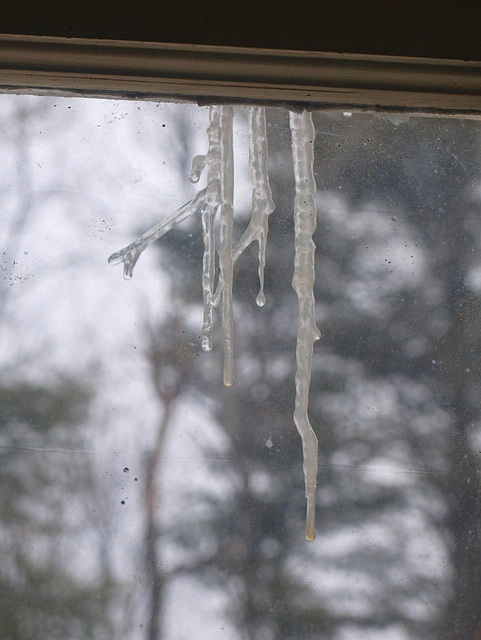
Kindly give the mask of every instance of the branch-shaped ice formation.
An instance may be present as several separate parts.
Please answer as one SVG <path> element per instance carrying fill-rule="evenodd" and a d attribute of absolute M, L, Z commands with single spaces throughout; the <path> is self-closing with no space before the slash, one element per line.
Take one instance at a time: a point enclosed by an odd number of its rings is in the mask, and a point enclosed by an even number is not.
<path fill-rule="evenodd" d="M 202 283 L 204 303 L 203 332 L 202 347 L 208 352 L 212 347 L 213 307 L 215 268 L 215 248 L 214 219 L 217 209 L 221 207 L 219 259 L 220 274 L 219 286 L 222 297 L 222 324 L 224 336 L 224 383 L 228 386 L 232 385 L 234 378 L 233 332 L 233 309 L 232 296 L 233 274 L 232 243 L 234 174 L 233 163 L 233 108 L 226 106 L 213 106 L 210 111 L 210 124 L 208 130 L 209 147 L 207 155 L 198 155 L 193 159 L 192 168 L 189 178 L 191 182 L 197 183 L 205 166 L 208 165 L 207 187 L 199 192 L 194 198 L 122 250 L 111 255 L 108 263 L 112 265 L 124 263 L 124 278 L 131 279 L 134 267 L 142 252 L 150 245 L 189 216 L 198 213 L 202 214 L 204 250 Z"/>
<path fill-rule="evenodd" d="M 215 246 L 213 228 L 213 220 L 220 203 L 220 160 L 219 137 L 219 107 L 212 107 L 210 113 L 210 125 L 208 129 L 209 148 L 207 154 L 194 157 L 189 180 L 193 183 L 197 183 L 205 166 L 208 165 L 207 187 L 199 192 L 192 200 L 150 229 L 125 248 L 111 255 L 108 261 L 110 265 L 124 264 L 124 275 L 125 279 L 131 279 L 135 265 L 143 251 L 150 245 L 191 215 L 202 212 L 205 245 L 203 287 L 204 291 L 204 336 L 203 347 L 209 351 L 211 347 L 212 321 L 212 294 L 214 287 L 215 259 Z"/>
<path fill-rule="evenodd" d="M 314 158 L 314 142 L 315 132 L 311 114 L 305 111 L 300 114 L 290 112 L 290 125 L 292 137 L 292 149 L 296 189 L 294 207 L 295 229 L 295 265 L 292 285 L 298 297 L 298 328 L 296 352 L 297 369 L 295 379 L 296 391 L 294 420 L 302 441 L 303 450 L 305 486 L 307 503 L 306 530 L 306 538 L 309 542 L 315 539 L 315 509 L 317 477 L 318 440 L 308 420 L 308 403 L 314 342 L 321 337 L 315 323 L 315 303 L 313 289 L 315 274 L 315 247 L 312 236 L 316 228 L 316 186 L 313 172 Z"/>
<path fill-rule="evenodd" d="M 111 255 L 108 260 L 110 265 L 116 265 L 124 262 L 124 277 L 131 280 L 133 273 L 133 269 L 141 254 L 149 245 L 159 239 L 169 231 L 189 216 L 201 211 L 205 205 L 206 200 L 210 197 L 210 192 L 218 190 L 217 185 L 208 185 L 205 189 L 201 190 L 195 197 L 179 209 L 146 232 L 129 245 L 121 250 Z"/>
<path fill-rule="evenodd" d="M 219 254 L 220 284 L 222 295 L 222 322 L 224 341 L 224 367 L 223 378 L 225 386 L 231 386 L 234 380 L 233 325 L 233 303 L 232 299 L 233 275 L 232 241 L 233 225 L 234 166 L 233 151 L 233 106 L 228 106 L 220 106 L 219 126 L 221 189 L 220 238 Z"/>
<path fill-rule="evenodd" d="M 252 189 L 252 213 L 248 226 L 233 251 L 233 260 L 234 264 L 242 253 L 252 242 L 257 241 L 259 246 L 258 255 L 258 269 L 260 288 L 256 301 L 259 306 L 263 306 L 265 302 L 264 287 L 264 274 L 268 228 L 268 217 L 275 209 L 269 182 L 267 167 L 268 147 L 266 128 L 265 107 L 249 107 L 249 160 Z M 215 306 L 219 303 L 220 287 L 215 294 L 213 302 Z"/>

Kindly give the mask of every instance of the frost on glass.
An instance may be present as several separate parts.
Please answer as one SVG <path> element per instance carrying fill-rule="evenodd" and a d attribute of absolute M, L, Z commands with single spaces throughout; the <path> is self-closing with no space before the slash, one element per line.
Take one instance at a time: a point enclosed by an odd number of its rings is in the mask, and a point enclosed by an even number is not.
<path fill-rule="evenodd" d="M 235 377 L 234 354 L 233 271 L 235 262 L 253 241 L 258 242 L 258 272 L 260 286 L 256 301 L 259 306 L 265 305 L 264 274 L 268 228 L 268 218 L 275 208 L 270 187 L 267 165 L 268 148 L 264 107 L 249 108 L 249 160 L 252 189 L 252 211 L 248 226 L 237 244 L 233 248 L 234 181 L 233 123 L 234 115 L 232 106 L 213 106 L 210 110 L 210 122 L 207 130 L 208 152 L 194 157 L 189 180 L 196 184 L 207 165 L 207 186 L 185 205 L 149 230 L 128 246 L 110 256 L 109 263 L 115 265 L 123 262 L 125 278 L 130 279 L 139 256 L 146 248 L 190 215 L 200 214 L 202 218 L 204 249 L 202 284 L 204 305 L 202 347 L 207 351 L 212 349 L 213 307 L 221 302 L 224 358 L 223 380 L 226 386 L 232 386 Z M 313 349 L 313 344 L 321 336 L 315 324 L 314 279 L 315 246 L 312 237 L 316 227 L 316 186 L 313 173 L 315 132 L 311 113 L 290 114 L 295 187 L 294 217 L 295 225 L 295 261 L 292 285 L 298 297 L 298 329 L 297 334 L 294 421 L 302 441 L 304 464 L 303 464 L 307 505 L 306 538 L 309 542 L 315 539 L 315 510 L 317 475 L 318 441 L 307 416 Z M 214 218 L 220 209 L 220 235 L 218 253 L 219 279 L 215 293 L 215 247 Z"/>

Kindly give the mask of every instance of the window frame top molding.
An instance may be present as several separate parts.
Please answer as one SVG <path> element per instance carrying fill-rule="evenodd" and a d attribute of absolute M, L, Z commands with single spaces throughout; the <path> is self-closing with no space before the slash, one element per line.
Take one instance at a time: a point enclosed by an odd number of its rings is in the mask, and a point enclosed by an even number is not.
<path fill-rule="evenodd" d="M 338 107 L 358 109 L 471 114 L 481 114 L 481 62 L 387 56 L 326 53 L 186 44 L 168 44 L 0 34 L 0 92 L 72 95 L 157 100 L 196 100 L 200 102 L 225 102 L 281 104 L 317 109 Z"/>

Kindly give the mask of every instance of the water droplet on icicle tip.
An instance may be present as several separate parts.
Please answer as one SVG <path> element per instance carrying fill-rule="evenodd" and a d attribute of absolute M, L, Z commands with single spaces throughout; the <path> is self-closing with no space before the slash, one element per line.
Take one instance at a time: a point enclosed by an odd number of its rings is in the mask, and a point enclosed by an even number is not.
<path fill-rule="evenodd" d="M 130 261 L 126 260 L 125 262 L 124 260 L 124 266 L 123 275 L 126 280 L 128 280 L 132 279 L 133 273 L 133 265 Z"/>
<path fill-rule="evenodd" d="M 266 301 L 266 299 L 263 291 L 260 291 L 256 299 L 256 302 L 259 307 L 263 307 L 265 305 Z"/>
<path fill-rule="evenodd" d="M 111 255 L 108 260 L 109 265 L 114 266 L 123 263 L 123 274 L 125 279 L 130 280 L 133 275 L 134 262 L 132 260 L 132 254 L 129 253 L 125 254 L 122 250 Z"/>
<path fill-rule="evenodd" d="M 205 166 L 207 159 L 205 155 L 198 155 L 193 158 L 191 171 L 189 175 L 189 181 L 194 184 L 198 182 Z"/>
<path fill-rule="evenodd" d="M 212 339 L 208 336 L 203 336 L 202 341 L 202 347 L 203 351 L 208 352 L 210 352 L 212 349 Z"/>

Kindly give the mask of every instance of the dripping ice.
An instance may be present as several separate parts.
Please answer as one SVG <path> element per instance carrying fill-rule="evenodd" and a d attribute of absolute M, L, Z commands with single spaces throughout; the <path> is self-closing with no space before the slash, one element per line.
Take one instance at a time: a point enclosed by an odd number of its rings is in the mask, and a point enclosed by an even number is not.
<path fill-rule="evenodd" d="M 110 256 L 109 265 L 123 264 L 124 278 L 130 279 L 141 253 L 150 245 L 191 215 L 201 215 L 204 247 L 202 276 L 203 308 L 202 346 L 205 351 L 212 350 L 213 308 L 221 303 L 224 357 L 223 381 L 226 386 L 232 385 L 235 377 L 234 366 L 233 270 L 236 261 L 252 242 L 258 242 L 258 262 L 259 290 L 256 301 L 259 306 L 265 305 L 264 278 L 269 216 L 275 208 L 270 187 L 267 164 L 268 156 L 265 109 L 261 107 L 249 107 L 249 158 L 252 192 L 252 205 L 251 218 L 245 231 L 236 245 L 232 246 L 234 182 L 233 131 L 234 113 L 232 106 L 212 106 L 209 113 L 208 148 L 206 154 L 193 157 L 189 181 L 197 184 L 207 166 L 206 187 L 198 192 L 196 196 L 157 224 L 126 247 Z M 290 113 L 290 123 L 295 183 L 294 219 L 295 233 L 295 261 L 292 285 L 298 297 L 298 326 L 296 352 L 295 397 L 294 421 L 302 441 L 305 488 L 307 504 L 306 525 L 306 539 L 312 541 L 315 537 L 315 498 L 316 494 L 318 442 L 307 415 L 314 341 L 321 337 L 315 323 L 314 280 L 314 263 L 315 247 L 312 237 L 316 227 L 315 183 L 313 171 L 315 133 L 310 112 Z M 219 246 L 216 254 L 214 223 L 218 211 L 220 218 Z M 215 285 L 216 258 L 219 266 L 219 282 Z"/>
<path fill-rule="evenodd" d="M 296 368 L 295 382 L 296 390 L 294 420 L 302 441 L 304 474 L 307 505 L 306 526 L 306 539 L 312 541 L 315 537 L 315 509 L 317 474 L 318 440 L 308 420 L 308 404 L 314 342 L 321 337 L 315 323 L 315 303 L 313 290 L 315 274 L 315 247 L 312 237 L 316 228 L 316 187 L 313 170 L 314 160 L 314 140 L 315 132 L 311 114 L 305 111 L 300 114 L 290 113 L 290 121 L 295 182 L 294 220 L 295 226 L 295 264 L 292 285 L 298 297 L 298 326 L 296 352 Z"/>

